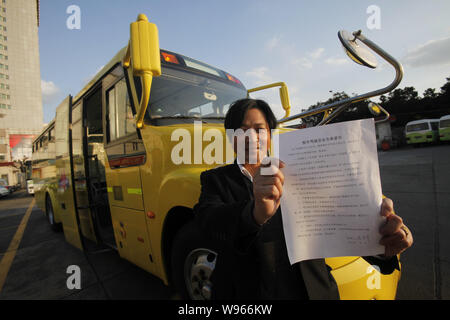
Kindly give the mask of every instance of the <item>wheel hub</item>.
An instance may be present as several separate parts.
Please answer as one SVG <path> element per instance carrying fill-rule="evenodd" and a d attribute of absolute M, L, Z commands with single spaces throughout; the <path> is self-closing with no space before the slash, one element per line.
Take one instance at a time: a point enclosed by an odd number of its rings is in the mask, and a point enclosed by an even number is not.
<path fill-rule="evenodd" d="M 217 253 L 211 250 L 202 248 L 193 250 L 187 257 L 185 264 L 185 269 L 184 271 L 186 286 L 189 296 L 194 300 L 210 300 L 212 292 L 213 285 L 210 278 L 215 268 L 217 257 Z"/>

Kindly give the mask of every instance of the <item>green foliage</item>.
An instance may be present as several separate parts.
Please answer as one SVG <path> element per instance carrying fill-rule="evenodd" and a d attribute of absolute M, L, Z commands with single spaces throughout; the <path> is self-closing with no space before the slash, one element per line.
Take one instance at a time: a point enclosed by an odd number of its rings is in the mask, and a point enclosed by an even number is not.
<path fill-rule="evenodd" d="M 384 101 L 380 99 L 382 105 L 387 111 L 396 116 L 397 119 L 393 126 L 404 126 L 407 122 L 420 119 L 431 118 L 439 118 L 450 113 L 450 78 L 446 78 L 446 82 L 441 89 L 440 93 L 437 93 L 435 89 L 429 88 L 424 91 L 422 99 L 419 97 L 414 87 L 406 87 L 402 89 L 397 89 L 389 93 L 388 97 Z"/>

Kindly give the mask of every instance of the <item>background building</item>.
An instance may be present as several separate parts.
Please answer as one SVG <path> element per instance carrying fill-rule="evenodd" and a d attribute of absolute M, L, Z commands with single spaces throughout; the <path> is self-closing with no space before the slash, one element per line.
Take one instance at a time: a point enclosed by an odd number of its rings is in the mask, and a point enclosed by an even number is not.
<path fill-rule="evenodd" d="M 0 0 L 0 164 L 0 178 L 7 179 L 10 185 L 17 184 L 20 178 L 20 170 L 12 162 L 31 158 L 33 136 L 38 134 L 42 130 L 43 122 L 43 114 L 40 72 L 38 31 L 39 23 L 39 0 Z"/>

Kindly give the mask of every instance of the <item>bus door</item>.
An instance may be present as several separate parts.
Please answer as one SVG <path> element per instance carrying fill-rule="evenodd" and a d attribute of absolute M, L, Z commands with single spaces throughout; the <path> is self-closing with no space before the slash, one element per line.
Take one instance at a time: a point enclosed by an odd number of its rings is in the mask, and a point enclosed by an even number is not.
<path fill-rule="evenodd" d="M 101 193 L 98 182 L 105 179 L 101 177 L 101 170 L 96 170 L 100 165 L 96 166 L 95 160 L 99 160 L 96 153 L 92 152 L 93 148 L 89 142 L 96 139 L 95 135 L 100 134 L 99 140 L 103 141 L 101 122 L 101 87 L 92 90 L 94 91 L 74 106 L 72 110 L 72 144 L 74 187 L 75 202 L 80 222 L 81 231 L 83 236 L 95 242 L 100 241 L 107 244 L 99 233 L 99 216 L 98 212 L 104 201 L 99 200 L 98 194 Z M 88 133 L 95 133 L 92 138 Z M 94 119 L 97 112 L 98 121 Z"/>
<path fill-rule="evenodd" d="M 108 195 L 110 205 L 115 238 L 120 256 L 148 271 L 153 272 L 155 268 L 152 256 L 152 252 L 147 229 L 147 218 L 144 207 L 141 178 L 141 165 L 146 161 L 146 154 L 142 140 L 137 134 L 133 109 L 130 102 L 126 81 L 122 67 L 118 66 L 104 79 L 105 119 L 105 128 L 106 140 L 105 149 L 107 156 L 106 171 Z"/>
<path fill-rule="evenodd" d="M 68 242 L 82 250 L 83 248 L 79 230 L 79 221 L 75 206 L 74 195 L 71 154 L 70 142 L 72 132 L 68 129 L 71 118 L 72 97 L 68 96 L 56 109 L 55 126 L 55 158 L 57 185 L 57 203 L 52 203 L 54 210 L 59 211 L 65 237 Z"/>
<path fill-rule="evenodd" d="M 87 202 L 84 203 L 85 209 L 91 216 L 97 237 L 102 243 L 114 248 L 116 247 L 108 198 L 105 170 L 105 162 L 106 158 L 105 154 L 104 143 L 102 96 L 102 87 L 100 84 L 88 97 L 84 99 L 83 122 L 83 138 L 84 171 L 86 180 Z"/>

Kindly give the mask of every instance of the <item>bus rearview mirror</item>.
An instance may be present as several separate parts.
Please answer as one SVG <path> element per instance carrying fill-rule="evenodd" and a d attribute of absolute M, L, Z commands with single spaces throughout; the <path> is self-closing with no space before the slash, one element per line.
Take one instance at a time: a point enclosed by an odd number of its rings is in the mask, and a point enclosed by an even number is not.
<path fill-rule="evenodd" d="M 130 25 L 129 57 L 131 61 L 131 66 L 133 71 L 133 75 L 139 76 L 141 80 L 142 94 L 140 102 L 140 106 L 136 118 L 136 124 L 137 128 L 143 128 L 143 121 L 147 108 L 150 97 L 150 93 L 152 78 L 161 75 L 161 65 L 159 41 L 157 26 L 154 24 L 149 22 L 145 14 L 139 14 L 138 20 Z"/>
<path fill-rule="evenodd" d="M 346 53 L 353 61 L 361 65 L 366 66 L 370 68 L 377 68 L 377 59 L 368 48 L 354 35 L 345 30 L 338 31 L 338 37 L 341 42 Z"/>
<path fill-rule="evenodd" d="M 280 92 L 280 97 L 283 109 L 285 110 L 285 117 L 288 117 L 290 113 L 290 109 L 291 107 L 289 95 L 287 86 L 283 85 L 285 86 L 281 86 L 279 90 Z"/>
<path fill-rule="evenodd" d="M 370 113 L 376 117 L 378 117 L 384 114 L 384 118 L 376 120 L 375 119 L 375 123 L 380 123 L 389 120 L 390 116 L 389 112 L 382 107 L 378 104 L 373 102 L 369 102 L 368 107 Z"/>
<path fill-rule="evenodd" d="M 161 75 L 161 66 L 159 42 L 158 31 L 157 26 L 154 24 L 149 22 L 145 14 L 139 14 L 138 19 L 136 22 L 131 23 L 130 28 L 130 50 L 131 60 L 134 76 L 140 76 L 146 73 L 150 73 L 153 76 L 157 76 Z"/>
<path fill-rule="evenodd" d="M 285 111 L 285 115 L 284 118 L 288 117 L 290 113 L 290 108 L 291 108 L 289 95 L 287 85 L 283 82 L 276 82 L 278 83 L 274 83 L 267 85 L 265 85 L 247 90 L 248 94 L 252 93 L 253 92 L 264 90 L 275 87 L 280 87 L 279 90 L 280 98 L 282 106 Z"/>
<path fill-rule="evenodd" d="M 371 114 L 375 116 L 379 116 L 380 115 L 382 111 L 381 112 L 381 107 L 377 104 L 373 102 L 369 102 L 368 107 L 369 110 Z"/>

